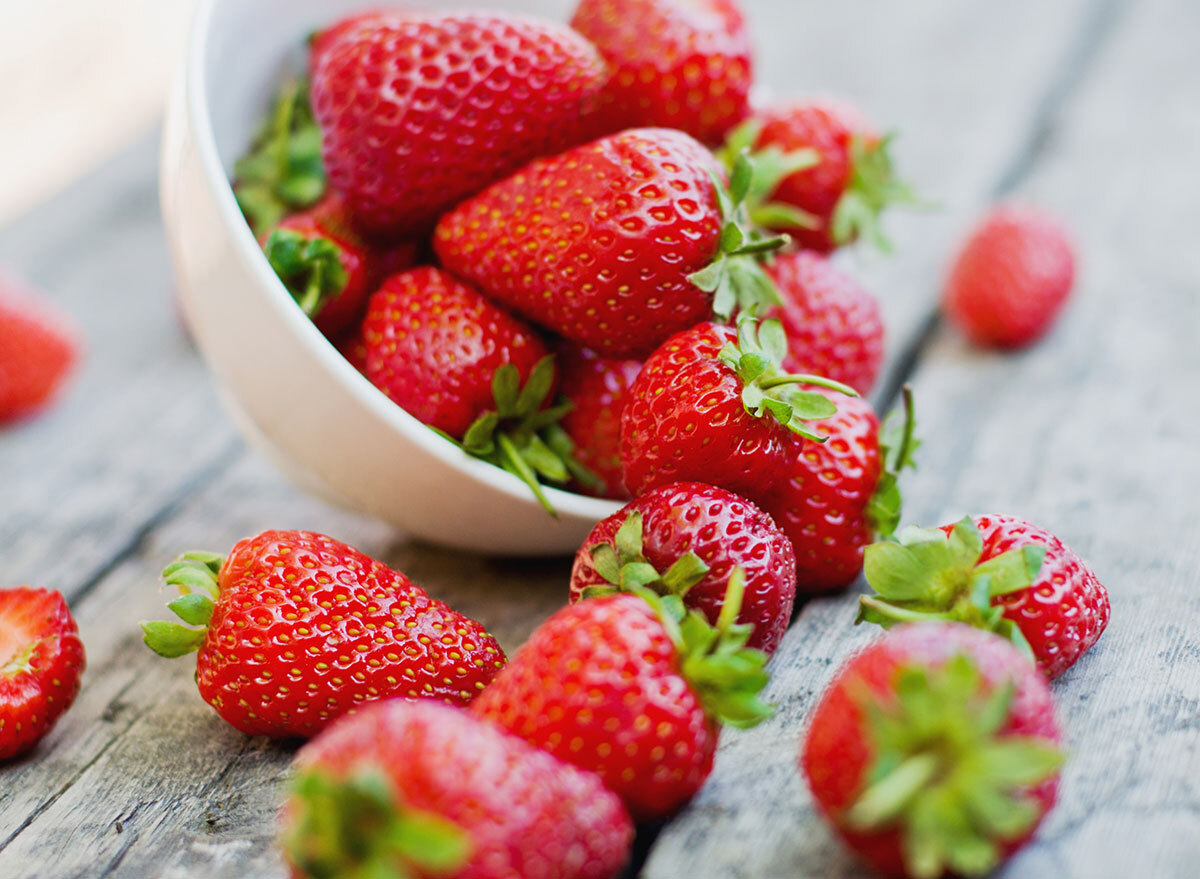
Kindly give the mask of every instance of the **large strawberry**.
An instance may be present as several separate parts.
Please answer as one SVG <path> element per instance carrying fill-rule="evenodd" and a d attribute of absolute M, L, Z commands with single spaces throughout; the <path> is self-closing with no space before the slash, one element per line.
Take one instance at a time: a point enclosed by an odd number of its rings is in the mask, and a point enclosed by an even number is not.
<path fill-rule="evenodd" d="M 480 292 L 436 267 L 422 267 L 390 277 L 371 298 L 362 330 L 366 354 L 366 377 L 413 416 L 459 443 L 465 451 L 500 466 L 522 479 L 549 512 L 554 513 L 538 478 L 564 484 L 572 478 L 594 483 L 591 473 L 575 460 L 571 440 L 557 423 L 570 404 L 543 407 L 552 398 L 556 377 L 553 357 L 533 330 L 486 299 Z"/>
<path fill-rule="evenodd" d="M 660 129 L 635 129 L 600 139 L 557 156 L 541 159 L 455 208 L 440 220 L 433 245 L 445 267 L 531 320 L 607 357 L 645 356 L 666 338 L 716 313 L 726 318 L 738 307 L 777 301 L 777 294 L 758 262 L 760 255 L 781 245 L 783 239 L 764 239 L 749 230 L 742 206 L 754 172 L 744 156 L 733 171 L 728 192 L 717 175 L 718 163 L 707 149 L 683 132 Z"/>
<path fill-rule="evenodd" d="M 890 137 L 880 137 L 857 108 L 837 100 L 812 100 L 766 108 L 732 133 L 723 153 L 730 161 L 745 148 L 753 148 L 760 157 L 751 215 L 761 226 L 789 233 L 801 247 L 825 253 L 864 237 L 886 250 L 888 245 L 879 227 L 879 216 L 888 205 L 915 201 L 911 189 L 896 178 L 888 148 Z"/>
<path fill-rule="evenodd" d="M 0 279 L 0 423 L 34 413 L 49 403 L 69 375 L 79 355 L 80 344 L 78 334 L 69 320 L 54 307 Z"/>
<path fill-rule="evenodd" d="M 792 432 L 815 439 L 821 438 L 803 422 L 831 416 L 837 409 L 827 396 L 800 387 L 806 382 L 854 394 L 852 389 L 818 377 L 785 374 L 780 367 L 788 346 L 778 320 L 757 321 L 744 314 L 737 330 L 710 323 L 699 324 L 667 340 L 644 364 L 622 418 L 621 452 L 627 488 L 636 495 L 662 485 L 684 481 L 706 482 L 755 500 L 765 498 L 787 464 L 792 448 Z"/>
<path fill-rule="evenodd" d="M 610 75 L 600 95 L 598 127 L 603 134 L 635 126 L 657 126 L 682 130 L 707 143 L 719 142 L 729 129 L 748 115 L 748 96 L 753 79 L 750 39 L 742 14 L 734 0 L 581 0 L 570 23 L 596 46 L 609 64 Z"/>
<path fill-rule="evenodd" d="M 400 12 L 351 27 L 316 55 L 312 81 L 313 107 L 323 133 L 323 153 L 331 184 L 344 193 L 358 222 L 373 232 L 391 235 L 423 231 L 442 211 L 536 157 L 567 148 L 583 138 L 583 116 L 591 110 L 604 77 L 604 63 L 592 46 L 568 28 L 530 18 L 470 13 L 416 15 Z"/>
<path fill-rule="evenodd" d="M 1062 754 L 1053 700 L 1045 680 L 1018 650 L 999 638 L 957 623 L 907 625 L 886 635 L 844 663 L 815 708 L 800 759 L 817 805 L 849 847 L 883 875 L 933 879 L 945 876 L 983 876 L 1027 842 L 1055 801 Z"/>
<path fill-rule="evenodd" d="M 866 548 L 865 570 L 868 582 L 879 594 L 861 597 L 860 619 L 885 624 L 926 619 L 953 619 L 992 631 L 1014 642 L 1050 679 L 1059 676 L 1099 639 L 1110 619 L 1109 593 L 1085 563 L 1053 534 L 1027 522 L 1009 516 L 983 515 L 934 529 L 906 528 L 898 534 L 899 542 L 880 543 Z"/>
<path fill-rule="evenodd" d="M 84 648 L 75 622 L 61 594 L 43 589 L 22 587 L 0 590 L 0 762 L 31 749 L 54 725 L 75 699 L 86 663 Z"/>
<path fill-rule="evenodd" d="M 570 583 L 570 601 L 639 586 L 682 597 L 686 607 L 702 611 L 711 624 L 718 621 L 733 570 L 740 569 L 745 576 L 745 589 L 738 621 L 754 627 L 747 646 L 773 654 L 790 621 L 796 586 L 795 562 L 791 543 L 769 516 L 749 501 L 723 489 L 698 483 L 677 483 L 646 493 L 595 526 L 576 554 Z"/>
<path fill-rule="evenodd" d="M 582 485 L 584 490 L 602 497 L 624 499 L 629 497 L 624 485 L 619 449 L 620 420 L 629 392 L 641 369 L 641 361 L 603 357 L 588 349 L 565 344 L 559 347 L 556 357 L 560 379 L 560 392 L 571 404 L 571 408 L 561 419 L 561 426 L 574 444 L 576 459 L 593 473 L 600 482 L 594 485 Z"/>
<path fill-rule="evenodd" d="M 872 407 L 866 400 L 830 394 L 838 412 L 811 425 L 829 438 L 822 444 L 792 440 L 788 463 L 763 504 L 793 544 L 797 563 L 797 591 L 810 594 L 845 588 L 855 580 L 862 569 L 864 548 L 874 539 L 892 534 L 900 520 L 899 472 L 911 464 L 916 446 L 911 391 L 904 389 L 905 418 L 887 423 L 882 430 Z"/>
<path fill-rule="evenodd" d="M 212 553 L 188 552 L 163 571 L 167 583 L 183 593 L 168 605 L 184 623 L 144 622 L 145 643 L 161 656 L 174 657 L 197 651 L 196 681 L 201 695 L 230 725 L 251 736 L 310 737 L 340 716 L 365 703 L 390 696 L 437 699 L 460 705 L 471 701 L 505 664 L 505 653 L 481 625 L 432 598 L 397 571 L 330 537 L 303 531 L 268 531 L 237 542 L 226 559 Z"/>
<path fill-rule="evenodd" d="M 752 726 L 771 712 L 757 695 L 767 681 L 766 654 L 745 647 L 751 627 L 734 623 L 740 604 L 741 574 L 734 574 L 721 617 L 713 628 L 698 611 L 685 614 L 678 597 L 620 593 L 579 602 L 559 611 L 536 630 L 506 668 L 473 704 L 471 710 L 568 762 L 598 773 L 639 821 L 663 817 L 674 812 L 695 794 L 711 771 L 720 725 Z"/>
<path fill-rule="evenodd" d="M 865 396 L 872 390 L 883 356 L 884 329 L 877 301 L 860 284 L 822 255 L 812 251 L 798 251 L 778 255 L 767 269 L 780 294 L 781 304 L 768 310 L 765 316 L 779 318 L 788 339 L 788 355 L 784 358 L 783 367 L 790 372 L 816 373 L 850 386 Z"/>
<path fill-rule="evenodd" d="M 514 879 L 519 876 L 552 879 L 611 879 L 627 861 L 634 828 L 621 803 L 593 773 L 581 771 L 460 710 L 442 704 L 389 700 L 369 706 L 336 724 L 300 750 L 283 815 L 281 844 L 295 879 L 342 879 L 346 877 L 440 877 L 444 879 Z"/>
<path fill-rule="evenodd" d="M 1072 246 L 1064 230 L 1055 220 L 1033 209 L 1009 205 L 993 209 L 972 233 L 954 261 L 943 294 L 943 309 L 953 322 L 976 344 L 1006 348 L 1026 346 L 1049 330 L 1067 300 L 1074 281 L 1075 263 Z"/>

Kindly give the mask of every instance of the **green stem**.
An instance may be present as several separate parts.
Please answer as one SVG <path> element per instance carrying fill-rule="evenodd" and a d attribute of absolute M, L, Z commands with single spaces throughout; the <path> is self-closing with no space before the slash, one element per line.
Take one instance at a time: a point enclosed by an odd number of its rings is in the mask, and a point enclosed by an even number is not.
<path fill-rule="evenodd" d="M 320 261 L 315 261 L 312 267 L 306 287 L 298 300 L 298 304 L 302 311 L 311 318 L 315 318 L 323 298 L 323 270 Z"/>
<path fill-rule="evenodd" d="M 912 387 L 906 383 L 902 389 L 902 397 L 905 415 L 904 427 L 901 444 L 896 459 L 903 467 L 903 462 L 907 461 L 915 430 L 914 401 Z"/>
<path fill-rule="evenodd" d="M 853 388 L 837 381 L 820 376 L 809 374 L 783 374 L 772 378 L 763 380 L 758 383 L 764 390 L 790 384 L 808 384 L 826 388 L 840 392 L 848 396 L 857 397 L 861 395 Z"/>
<path fill-rule="evenodd" d="M 860 597 L 860 605 L 871 609 L 885 616 L 898 622 L 921 622 L 930 621 L 953 620 L 957 618 L 952 612 L 939 613 L 935 612 L 916 611 L 903 608 L 889 602 L 879 600 L 873 596 L 865 595 Z"/>
<path fill-rule="evenodd" d="M 557 512 L 546 497 L 534 472 L 524 460 L 508 436 L 503 433 L 497 433 L 496 440 L 504 458 L 512 467 L 516 475 L 526 483 L 545 510 L 557 519 Z"/>
<path fill-rule="evenodd" d="M 734 250 L 728 252 L 727 256 L 757 255 L 772 252 L 786 246 L 791 240 L 790 236 L 784 234 L 754 242 L 748 243 Z"/>

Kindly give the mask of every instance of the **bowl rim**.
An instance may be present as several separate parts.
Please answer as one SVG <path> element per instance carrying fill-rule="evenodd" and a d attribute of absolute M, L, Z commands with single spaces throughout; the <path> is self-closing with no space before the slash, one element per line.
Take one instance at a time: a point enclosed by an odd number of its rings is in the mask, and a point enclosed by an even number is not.
<path fill-rule="evenodd" d="M 382 393 L 348 361 L 301 310 L 267 262 L 258 243 L 238 207 L 231 185 L 219 156 L 210 113 L 205 62 L 215 7 L 220 0 L 200 0 L 193 17 L 186 49 L 184 90 L 186 107 L 196 150 L 206 180 L 242 265 L 265 291 L 279 319 L 335 378 L 340 386 L 378 419 L 440 461 L 517 500 L 540 506 L 527 485 L 513 474 L 471 456 L 435 432 Z M 600 521 L 620 509 L 621 501 L 596 498 L 545 485 L 544 492 L 558 514 Z"/>

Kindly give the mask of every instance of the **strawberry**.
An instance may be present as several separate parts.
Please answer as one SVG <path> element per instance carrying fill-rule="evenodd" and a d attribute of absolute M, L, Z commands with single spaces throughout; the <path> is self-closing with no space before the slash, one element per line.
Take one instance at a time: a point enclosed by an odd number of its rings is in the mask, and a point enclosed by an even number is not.
<path fill-rule="evenodd" d="M 625 499 L 629 497 L 624 485 L 619 449 L 620 419 L 631 388 L 641 369 L 641 362 L 636 360 L 605 358 L 588 349 L 562 344 L 556 356 L 560 378 L 560 392 L 573 406 L 561 419 L 561 427 L 574 443 L 576 459 L 593 473 L 600 482 L 594 487 L 582 486 L 584 490 L 602 497 Z"/>
<path fill-rule="evenodd" d="M 736 568 L 745 576 L 745 590 L 738 622 L 754 627 L 747 646 L 773 654 L 790 621 L 796 587 L 795 562 L 791 544 L 769 515 L 745 499 L 723 489 L 698 483 L 679 483 L 659 488 L 643 495 L 595 526 L 575 556 L 570 585 L 570 601 L 634 587 L 648 587 L 659 593 L 679 595 L 687 608 L 701 611 L 714 626 L 720 617 L 728 581 Z"/>
<path fill-rule="evenodd" d="M 671 335 L 715 313 L 727 318 L 736 307 L 778 301 L 776 292 L 757 261 L 761 254 L 782 245 L 783 239 L 764 239 L 749 230 L 742 205 L 754 172 L 748 159 L 738 163 L 727 192 L 718 175 L 717 161 L 705 147 L 681 131 L 635 128 L 533 163 L 446 214 L 436 229 L 434 247 L 443 265 L 530 320 L 607 357 L 642 357 Z"/>
<path fill-rule="evenodd" d="M 1014 642 L 1051 680 L 1064 672 L 1099 639 L 1110 619 L 1109 593 L 1083 561 L 1051 533 L 1014 517 L 985 514 L 936 529 L 906 528 L 899 533 L 899 543 L 879 543 L 866 549 L 865 571 L 869 583 L 878 595 L 862 596 L 859 619 L 887 625 L 924 619 L 953 619 L 992 631 Z"/>
<path fill-rule="evenodd" d="M 367 10 L 347 16 L 322 29 L 313 32 L 309 39 L 309 74 L 316 70 L 326 52 L 345 36 L 359 30 L 378 26 L 381 22 L 385 23 L 388 18 L 403 14 L 406 11 L 393 7 L 381 7 Z"/>
<path fill-rule="evenodd" d="M 603 60 L 585 40 L 567 28 L 530 18 L 472 13 L 416 15 L 401 12 L 349 29 L 316 56 L 312 80 L 313 106 L 323 134 L 323 152 L 331 183 L 345 194 L 357 221 L 367 230 L 384 235 L 415 233 L 428 228 L 444 210 L 536 157 L 567 148 L 583 138 L 583 118 L 591 109 L 604 78 Z"/>
<path fill-rule="evenodd" d="M 85 653 L 76 624 L 61 593 L 26 587 L 0 590 L 0 761 L 7 760 L 30 749 L 53 728 L 59 717 L 69 709 L 79 691 L 81 677 L 86 665 Z"/>
<path fill-rule="evenodd" d="M 33 297 L 11 284 L 0 284 L 0 423 L 31 414 L 46 405 L 55 395 L 71 371 L 79 355 L 80 342 L 77 332 L 67 318 L 48 303 Z"/>
<path fill-rule="evenodd" d="M 300 750 L 283 815 L 281 844 L 295 879 L 333 879 L 337 877 L 442 877 L 446 879 L 508 879 L 537 876 L 558 879 L 611 879 L 628 859 L 634 828 L 618 798 L 606 790 L 595 774 L 581 771 L 458 709 L 435 703 L 385 700 L 340 721 Z"/>
<path fill-rule="evenodd" d="M 178 587 L 182 595 L 167 606 L 189 625 L 170 622 L 143 622 L 146 644 L 161 656 L 174 657 L 197 651 L 196 681 L 201 695 L 225 721 L 249 736 L 310 737 L 336 718 L 369 701 L 394 696 L 437 699 L 463 705 L 476 696 L 504 664 L 504 652 L 481 625 L 429 596 L 402 574 L 329 537 L 305 531 L 268 531 L 237 542 L 227 557 L 201 552 L 187 553 L 163 570 L 166 584 Z"/>
<path fill-rule="evenodd" d="M 760 173 L 755 183 L 751 218 L 766 228 L 788 232 L 801 247 L 825 253 L 865 236 L 884 250 L 889 247 L 879 228 L 879 215 L 890 204 L 915 202 L 911 189 L 896 178 L 889 152 L 890 137 L 879 137 L 858 109 L 840 101 L 814 100 L 773 107 L 760 112 L 732 133 L 722 153 L 729 161 L 745 148 L 755 149 Z"/>
<path fill-rule="evenodd" d="M 1074 282 L 1075 264 L 1072 245 L 1059 223 L 1033 209 L 1009 205 L 994 208 L 972 233 L 954 261 L 943 294 L 943 311 L 976 345 L 1006 348 L 1024 347 L 1042 336 L 1052 325 L 1067 300 Z"/>
<path fill-rule="evenodd" d="M 650 820 L 671 814 L 691 798 L 709 775 L 721 724 L 752 726 L 771 712 L 757 695 L 767 681 L 766 654 L 745 647 L 751 627 L 733 623 L 740 609 L 742 574 L 734 573 L 718 624 L 713 628 L 698 611 L 685 614 L 677 596 L 660 597 L 650 592 L 613 594 L 569 605 L 540 626 L 470 709 L 573 765 L 596 771 L 638 820 Z"/>
<path fill-rule="evenodd" d="M 829 438 L 822 444 L 801 442 L 799 437 L 793 439 L 787 466 L 780 471 L 787 477 L 778 481 L 763 505 L 793 543 L 797 562 L 797 591 L 812 594 L 848 587 L 862 570 L 864 548 L 876 538 L 891 535 L 899 523 L 901 499 L 898 484 L 899 473 L 912 463 L 912 455 L 919 444 L 913 437 L 912 393 L 905 387 L 905 416 L 902 422 L 887 423 L 881 433 L 879 422 L 870 404 L 865 400 L 830 394 L 837 408 L 836 414 L 811 425 Z"/>
<path fill-rule="evenodd" d="M 681 130 L 706 143 L 719 142 L 729 129 L 746 117 L 753 76 L 750 38 L 741 11 L 733 0 L 580 0 L 570 24 L 594 44 L 608 63 L 610 74 L 601 93 L 598 125 L 602 134 L 637 126 L 656 126 Z"/>
<path fill-rule="evenodd" d="M 550 513 L 554 512 L 538 481 L 540 477 L 560 484 L 575 478 L 593 484 L 594 476 L 575 460 L 572 441 L 556 423 L 570 405 L 566 403 L 545 409 L 542 404 L 552 396 L 556 378 L 554 360 L 534 331 L 486 299 L 478 291 L 438 268 L 422 267 L 390 277 L 371 298 L 362 330 L 366 351 L 366 376 L 384 393 L 417 418 L 458 443 L 467 452 L 504 468 L 521 478 Z"/>
<path fill-rule="evenodd" d="M 785 466 L 792 447 L 791 432 L 819 440 L 802 422 L 831 416 L 837 409 L 823 394 L 799 389 L 798 383 L 806 382 L 854 394 L 852 389 L 819 377 L 784 374 L 779 366 L 786 353 L 786 340 L 778 320 L 768 320 L 760 323 L 745 313 L 736 329 L 709 323 L 699 324 L 667 340 L 644 364 L 622 416 L 621 449 L 626 485 L 636 495 L 672 482 L 697 481 L 715 485 L 754 500 L 765 496 Z"/>
<path fill-rule="evenodd" d="M 872 390 L 882 360 L 884 331 L 877 301 L 853 279 L 835 266 L 828 258 L 810 250 L 779 254 L 767 269 L 780 294 L 781 304 L 767 310 L 765 316 L 779 318 L 787 336 L 788 353 L 782 367 L 790 372 L 816 373 L 850 386 L 865 395 Z"/>
<path fill-rule="evenodd" d="M 983 876 L 1027 842 L 1055 801 L 1062 754 L 1053 700 L 1045 680 L 1017 650 L 1001 639 L 955 622 L 901 626 L 844 663 L 814 709 L 800 760 L 817 805 L 847 845 L 882 875 L 930 878 L 949 876 Z"/>

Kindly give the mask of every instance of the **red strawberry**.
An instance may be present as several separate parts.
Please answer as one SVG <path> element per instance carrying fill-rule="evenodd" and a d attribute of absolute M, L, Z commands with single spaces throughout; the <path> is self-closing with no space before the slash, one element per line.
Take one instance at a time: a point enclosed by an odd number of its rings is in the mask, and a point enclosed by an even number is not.
<path fill-rule="evenodd" d="M 145 641 L 157 654 L 174 658 L 198 650 L 196 678 L 200 694 L 225 721 L 246 734 L 279 737 L 311 737 L 336 718 L 370 701 L 393 696 L 436 699 L 463 705 L 475 697 L 505 663 L 504 652 L 480 624 L 427 595 L 402 574 L 329 537 L 304 531 L 268 531 L 237 543 L 226 559 L 211 553 L 186 553 L 163 571 L 167 584 L 177 586 L 183 594 L 168 605 L 188 626 L 166 622 L 144 622 Z"/>
<path fill-rule="evenodd" d="M 344 33 L 316 57 L 312 89 L 314 110 L 322 129 L 324 159 L 333 186 L 345 193 L 356 219 L 369 231 L 391 235 L 423 231 L 456 202 L 508 174 L 531 159 L 569 147 L 583 138 L 583 118 L 591 109 L 604 77 L 603 63 L 593 47 L 569 29 L 530 18 L 469 13 L 419 16 L 404 13 L 380 18 Z"/>
<path fill-rule="evenodd" d="M 975 344 L 1005 348 L 1021 347 L 1030 344 L 1048 331 L 1068 298 L 1074 280 L 1075 262 L 1071 243 L 1059 223 L 1035 210 L 1010 205 L 995 208 L 972 233 L 954 262 L 943 295 L 943 309 L 950 318 Z"/>
<path fill-rule="evenodd" d="M 570 601 L 633 587 L 648 587 L 662 594 L 678 594 L 688 608 L 701 611 L 714 626 L 720 617 L 728 582 L 736 568 L 745 576 L 745 591 L 737 621 L 754 627 L 747 646 L 773 654 L 790 621 L 795 592 L 795 562 L 791 544 L 769 516 L 750 502 L 730 492 L 701 483 L 679 483 L 648 492 L 598 524 L 587 537 L 575 557 L 570 586 Z"/>
<path fill-rule="evenodd" d="M 750 40 L 741 11 L 733 0 L 581 0 L 570 23 L 595 45 L 608 63 L 611 74 L 601 93 L 598 125 L 602 134 L 636 126 L 658 126 L 682 130 L 704 142 L 719 142 L 728 130 L 748 114 L 748 96 L 753 78 Z"/>
<path fill-rule="evenodd" d="M 541 159 L 455 208 L 440 221 L 433 244 L 443 265 L 507 306 L 576 343 L 610 357 L 644 356 L 669 336 L 717 313 L 727 318 L 739 302 L 744 306 L 775 300 L 776 294 L 755 257 L 783 243 L 781 239 L 762 240 L 748 231 L 741 205 L 753 174 L 745 161 L 726 192 L 716 176 L 718 165 L 707 149 L 684 133 L 662 129 L 637 129 L 610 136 L 554 157 Z"/>
<path fill-rule="evenodd" d="M 296 772 L 284 810 L 281 843 L 295 879 L 324 879 L 353 876 L 440 877 L 447 879 L 508 879 L 537 876 L 558 879 L 611 879 L 627 861 L 634 830 L 626 810 L 594 774 L 579 770 L 455 708 L 438 704 L 390 700 L 372 705 L 339 722 L 300 750 L 295 762 Z"/>
<path fill-rule="evenodd" d="M 324 29 L 314 32 L 310 38 L 310 54 L 309 67 L 310 73 L 316 70 L 326 52 L 343 37 L 359 30 L 378 26 L 389 18 L 404 14 L 407 11 L 391 7 L 381 7 L 353 14 L 338 20 Z"/>
<path fill-rule="evenodd" d="M 783 303 L 766 311 L 766 316 L 779 318 L 787 336 L 789 352 L 782 365 L 787 371 L 815 373 L 853 387 L 862 394 L 868 394 L 873 387 L 883 356 L 884 329 L 876 300 L 853 279 L 835 266 L 828 258 L 809 250 L 778 255 L 767 270 L 779 291 Z"/>
<path fill-rule="evenodd" d="M 860 619 L 885 624 L 929 618 L 958 620 L 998 633 L 1014 642 L 1050 679 L 1060 675 L 1097 641 L 1110 620 L 1109 593 L 1083 561 L 1050 532 L 1013 517 L 985 514 L 936 529 L 906 528 L 899 533 L 899 543 L 881 543 L 867 548 L 865 567 L 868 581 L 878 594 L 861 598 Z"/>
<path fill-rule="evenodd" d="M 0 423 L 33 413 L 47 404 L 55 395 L 76 362 L 80 345 L 76 331 L 66 317 L 50 305 L 0 282 Z"/>
<path fill-rule="evenodd" d="M 1061 736 L 1049 688 L 1030 662 L 1004 640 L 957 623 L 908 625 L 889 633 L 843 664 L 814 711 L 800 759 L 817 805 L 847 845 L 878 871 L 891 877 L 983 876 L 1027 842 L 1056 799 Z"/>
<path fill-rule="evenodd" d="M 753 318 L 743 317 L 738 330 L 709 323 L 700 324 L 669 339 L 644 364 L 622 418 L 621 453 L 627 487 L 636 495 L 655 487 L 681 481 L 698 481 L 716 485 L 754 500 L 765 497 L 785 466 L 792 447 L 791 431 L 817 438 L 802 421 L 828 417 L 837 410 L 826 396 L 796 387 L 802 380 L 831 386 L 852 394 L 853 390 L 814 376 L 794 376 L 783 373 L 778 366 L 786 352 L 786 341 L 779 321 L 766 320 L 759 327 Z"/>
<path fill-rule="evenodd" d="M 435 267 L 422 267 L 390 277 L 371 298 L 363 326 L 367 377 L 394 401 L 429 426 L 457 441 L 466 452 L 505 468 L 524 480 L 548 512 L 554 513 L 540 486 L 539 477 L 560 484 L 574 478 L 593 483 L 595 478 L 575 460 L 572 442 L 557 423 L 570 404 L 542 408 L 552 396 L 556 378 L 554 361 L 535 331 L 493 304 L 473 288 Z"/>
<path fill-rule="evenodd" d="M 80 688 L 80 680 L 86 664 L 85 653 L 76 624 L 61 593 L 22 587 L 0 591 L 0 762 L 31 749 L 49 732 L 62 714 L 70 708 Z"/>
<path fill-rule="evenodd" d="M 825 253 L 865 236 L 884 249 L 888 246 L 878 226 L 879 215 L 889 204 L 915 201 L 911 189 L 897 180 L 888 151 L 889 138 L 879 136 L 856 107 L 838 101 L 816 100 L 774 107 L 761 112 L 730 135 L 724 154 L 729 158 L 745 148 L 755 149 L 760 157 L 752 218 L 764 227 L 788 232 L 801 247 Z"/>
<path fill-rule="evenodd" d="M 740 606 L 739 575 L 730 578 L 730 594 L 715 630 L 697 611 L 685 616 L 678 598 L 616 593 L 567 606 L 539 627 L 472 707 L 473 711 L 570 763 L 597 772 L 626 805 L 636 820 L 648 820 L 669 815 L 694 796 L 710 772 L 721 723 L 752 726 L 771 712 L 757 695 L 767 681 L 765 653 L 744 648 L 751 627 L 732 624 Z"/>
<path fill-rule="evenodd" d="M 583 485 L 584 490 L 597 496 L 620 499 L 630 497 L 624 487 L 619 448 L 620 420 L 629 392 L 641 369 L 641 361 L 605 358 L 589 350 L 562 344 L 557 355 L 561 394 L 572 403 L 572 408 L 562 417 L 561 426 L 575 445 L 575 457 L 601 481 L 594 489 Z"/>
<path fill-rule="evenodd" d="M 912 454 L 918 444 L 913 438 L 911 393 L 905 388 L 905 417 L 903 424 L 886 425 L 881 435 L 879 422 L 870 404 L 865 400 L 830 394 L 838 412 L 811 425 L 829 438 L 822 444 L 793 439 L 785 479 L 779 479 L 763 505 L 791 541 L 797 558 L 797 591 L 810 594 L 845 588 L 855 580 L 862 569 L 864 548 L 876 538 L 890 535 L 899 523 L 901 499 L 896 479 L 904 467 L 912 465 Z"/>
<path fill-rule="evenodd" d="M 339 353 L 362 374 L 366 377 L 366 365 L 367 351 L 365 341 L 360 330 L 344 336 L 337 346 Z"/>

